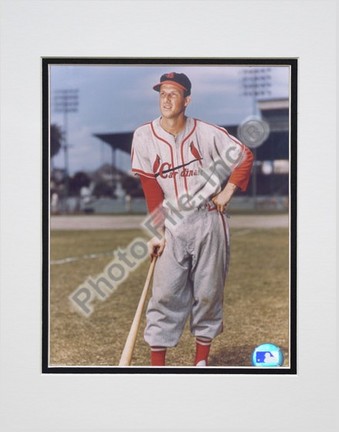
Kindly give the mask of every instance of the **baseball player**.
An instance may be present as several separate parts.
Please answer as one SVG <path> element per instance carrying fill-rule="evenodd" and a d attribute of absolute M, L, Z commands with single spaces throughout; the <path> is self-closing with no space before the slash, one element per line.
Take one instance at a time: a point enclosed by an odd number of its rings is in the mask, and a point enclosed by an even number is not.
<path fill-rule="evenodd" d="M 153 289 L 146 313 L 147 322 L 144 337 L 151 349 L 151 366 L 165 366 L 166 348 L 177 346 L 186 322 L 190 318 L 190 329 L 196 341 L 195 366 L 207 366 L 210 347 L 213 340 L 223 329 L 223 293 L 228 270 L 230 249 L 228 222 L 224 212 L 237 188 L 247 190 L 253 159 L 251 151 L 223 128 L 186 116 L 185 111 L 191 101 L 191 82 L 184 73 L 171 72 L 163 75 L 153 89 L 159 93 L 161 116 L 137 129 L 134 133 L 132 147 L 132 169 L 140 178 L 149 212 L 158 216 L 157 209 L 162 208 L 161 235 L 154 236 L 149 243 L 150 256 L 158 256 L 153 279 Z M 159 216 L 153 218 L 159 227 Z"/>

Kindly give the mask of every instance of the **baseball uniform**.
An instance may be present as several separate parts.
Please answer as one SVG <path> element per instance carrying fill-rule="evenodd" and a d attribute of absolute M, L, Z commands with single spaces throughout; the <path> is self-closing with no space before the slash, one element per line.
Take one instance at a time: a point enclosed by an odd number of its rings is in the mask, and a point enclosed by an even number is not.
<path fill-rule="evenodd" d="M 155 267 L 152 296 L 147 309 L 147 323 L 145 331 L 145 340 L 151 346 L 172 347 L 177 345 L 186 322 L 189 317 L 192 335 L 213 339 L 223 330 L 223 296 L 230 255 L 229 230 L 226 215 L 217 211 L 211 198 L 222 190 L 229 180 L 244 191 L 248 184 L 253 158 L 250 150 L 232 136 L 223 128 L 192 118 L 187 118 L 184 129 L 176 137 L 161 128 L 160 117 L 142 126 L 135 131 L 132 146 L 132 171 L 143 178 L 155 182 L 163 192 L 164 199 L 163 206 L 166 210 L 165 225 L 166 246 Z"/>

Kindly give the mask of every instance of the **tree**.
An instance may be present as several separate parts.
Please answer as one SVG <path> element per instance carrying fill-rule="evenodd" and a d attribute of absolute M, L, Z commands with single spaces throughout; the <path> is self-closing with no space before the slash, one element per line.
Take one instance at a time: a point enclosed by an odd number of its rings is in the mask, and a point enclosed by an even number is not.
<path fill-rule="evenodd" d="M 123 188 L 126 192 L 128 194 L 132 197 L 142 197 L 144 196 L 140 181 L 139 179 L 134 177 L 129 176 L 125 176 L 122 180 L 122 186 Z"/>
<path fill-rule="evenodd" d="M 51 158 L 56 155 L 59 151 L 61 147 L 62 143 L 62 138 L 63 136 L 61 128 L 57 125 L 53 123 L 50 127 L 50 154 Z"/>
<path fill-rule="evenodd" d="M 115 198 L 117 197 L 112 193 L 112 186 L 103 181 L 98 181 L 100 182 L 96 182 L 93 192 L 94 193 L 92 194 L 98 198 L 104 197 Z"/>
<path fill-rule="evenodd" d="M 91 181 L 89 177 L 85 172 L 80 171 L 76 173 L 75 173 L 73 177 L 70 178 L 69 185 L 69 194 L 72 196 L 78 196 L 80 195 L 80 191 L 82 187 L 89 187 Z"/>

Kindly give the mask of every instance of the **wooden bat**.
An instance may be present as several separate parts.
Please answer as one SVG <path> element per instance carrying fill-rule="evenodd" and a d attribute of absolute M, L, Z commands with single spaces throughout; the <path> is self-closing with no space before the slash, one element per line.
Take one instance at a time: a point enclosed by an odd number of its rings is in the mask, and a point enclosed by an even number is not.
<path fill-rule="evenodd" d="M 139 302 L 128 336 L 119 362 L 119 366 L 130 366 L 132 357 L 136 341 L 138 331 L 147 294 L 156 261 L 156 257 L 153 257 L 152 261 L 150 265 L 146 280 L 144 286 Z"/>

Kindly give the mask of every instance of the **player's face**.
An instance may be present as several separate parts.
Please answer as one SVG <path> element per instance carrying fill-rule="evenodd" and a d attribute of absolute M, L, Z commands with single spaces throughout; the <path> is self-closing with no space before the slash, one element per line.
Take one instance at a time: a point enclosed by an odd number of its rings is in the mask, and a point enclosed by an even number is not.
<path fill-rule="evenodd" d="M 186 108 L 190 101 L 190 97 L 184 97 L 184 90 L 181 89 L 174 85 L 167 84 L 163 84 L 160 89 L 160 110 L 163 117 L 169 119 L 173 119 L 177 118 L 184 113 Z"/>

